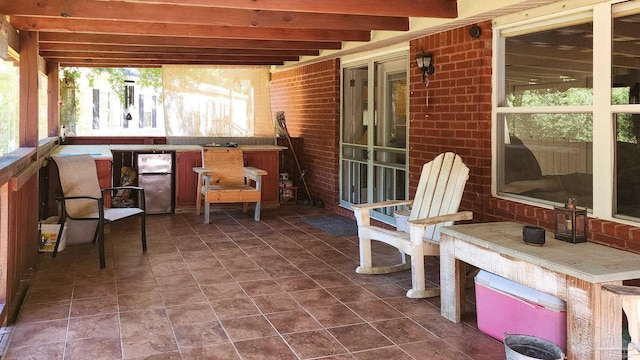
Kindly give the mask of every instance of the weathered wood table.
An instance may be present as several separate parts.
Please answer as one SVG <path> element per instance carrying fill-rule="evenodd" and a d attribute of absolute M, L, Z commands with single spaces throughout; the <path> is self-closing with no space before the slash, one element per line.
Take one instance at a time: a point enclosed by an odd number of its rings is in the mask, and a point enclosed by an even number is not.
<path fill-rule="evenodd" d="M 511 222 L 456 225 L 441 228 L 440 258 L 441 266 L 441 310 L 442 316 L 456 323 L 460 322 L 465 296 L 465 263 L 475 266 L 527 286 L 555 296 L 567 302 L 567 359 L 620 359 L 622 346 L 622 309 L 619 299 L 602 289 L 603 284 L 621 284 L 623 280 L 640 278 L 640 255 L 592 243 L 573 244 L 556 240 L 550 232 L 546 232 L 546 244 L 541 247 L 526 245 L 522 240 L 522 224 Z"/>

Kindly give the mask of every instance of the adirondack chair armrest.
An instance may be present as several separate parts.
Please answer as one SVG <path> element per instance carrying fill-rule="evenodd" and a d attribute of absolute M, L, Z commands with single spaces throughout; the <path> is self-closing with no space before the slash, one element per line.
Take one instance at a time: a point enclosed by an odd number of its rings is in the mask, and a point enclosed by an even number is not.
<path fill-rule="evenodd" d="M 252 167 L 244 167 L 244 176 L 247 178 L 257 182 L 260 180 L 262 176 L 267 175 L 267 171 L 258 168 Z"/>
<path fill-rule="evenodd" d="M 374 203 L 354 204 L 351 205 L 352 209 L 360 211 L 386 207 L 407 205 L 410 205 L 414 202 L 411 200 L 388 200 L 386 201 L 378 202 Z"/>
<path fill-rule="evenodd" d="M 472 220 L 473 218 L 473 213 L 470 211 L 463 211 L 458 213 L 450 214 L 440 215 L 422 219 L 411 220 L 407 222 L 410 225 L 427 226 L 445 222 L 453 221 Z"/>

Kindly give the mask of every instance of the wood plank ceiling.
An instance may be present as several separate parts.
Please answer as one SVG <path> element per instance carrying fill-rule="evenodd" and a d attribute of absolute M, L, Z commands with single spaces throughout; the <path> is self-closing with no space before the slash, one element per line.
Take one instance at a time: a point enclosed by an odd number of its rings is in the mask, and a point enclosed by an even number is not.
<path fill-rule="evenodd" d="M 8 15 L 11 23 L 18 31 L 38 31 L 40 53 L 47 61 L 58 63 L 62 66 L 131 67 L 152 67 L 170 64 L 280 65 L 287 61 L 297 61 L 302 56 L 318 56 L 322 50 L 339 50 L 345 41 L 370 42 L 372 31 L 409 31 L 409 17 L 457 18 L 457 0 L 401 0 L 385 1 L 357 0 L 36 0 L 0 0 L 0 14 Z"/>

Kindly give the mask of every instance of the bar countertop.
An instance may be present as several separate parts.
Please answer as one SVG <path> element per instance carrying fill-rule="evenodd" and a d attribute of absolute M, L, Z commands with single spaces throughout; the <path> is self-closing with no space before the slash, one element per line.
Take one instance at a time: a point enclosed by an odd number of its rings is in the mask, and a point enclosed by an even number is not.
<path fill-rule="evenodd" d="M 107 159 L 111 160 L 113 157 L 111 151 L 153 152 L 160 151 L 191 152 L 200 152 L 203 146 L 199 145 L 193 145 L 145 144 L 133 144 L 129 145 L 121 144 L 116 144 L 112 145 L 63 145 L 56 147 L 52 153 L 53 156 L 58 155 L 68 155 L 89 154 L 98 159 Z M 239 145 L 239 148 L 247 152 L 270 151 L 281 151 L 288 148 L 282 146 L 274 145 Z"/>

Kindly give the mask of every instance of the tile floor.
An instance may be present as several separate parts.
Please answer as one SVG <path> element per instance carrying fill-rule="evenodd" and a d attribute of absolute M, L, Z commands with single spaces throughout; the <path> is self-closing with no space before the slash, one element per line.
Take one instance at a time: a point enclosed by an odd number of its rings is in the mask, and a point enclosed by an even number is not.
<path fill-rule="evenodd" d="M 357 236 L 333 236 L 304 222 L 304 217 L 333 215 L 326 210 L 305 206 L 289 205 L 276 209 L 264 209 L 261 222 L 254 222 L 251 216 L 231 208 L 214 212 L 211 225 L 202 225 L 202 217 L 191 213 L 148 216 L 148 253 L 142 254 L 136 219 L 112 226 L 107 241 L 107 268 L 100 271 L 96 247 L 90 244 L 70 245 L 54 259 L 48 254 L 40 254 L 38 271 L 34 275 L 13 331 L 8 349 L 2 359 L 283 359 L 505 359 L 502 344 L 479 332 L 475 324 L 474 304 L 468 300 L 469 315 L 463 324 L 453 324 L 439 315 L 439 298 L 424 300 L 407 299 L 404 295 L 410 284 L 410 271 L 388 275 L 359 275 L 354 272 L 358 259 Z M 398 253 L 383 244 L 375 247 L 380 262 Z M 429 261 L 430 281 L 437 281 L 438 259 Z"/>

